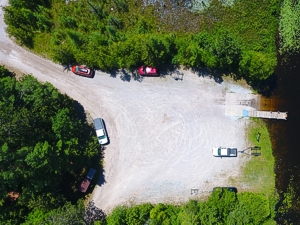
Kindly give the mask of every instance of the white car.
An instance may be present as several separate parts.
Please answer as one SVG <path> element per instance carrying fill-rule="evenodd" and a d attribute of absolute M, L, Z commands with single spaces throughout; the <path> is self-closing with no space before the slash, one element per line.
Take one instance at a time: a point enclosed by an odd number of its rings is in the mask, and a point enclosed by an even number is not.
<path fill-rule="evenodd" d="M 214 147 L 212 150 L 212 152 L 213 156 L 218 157 L 236 157 L 237 155 L 237 148 L 228 148 L 218 147 Z"/>
<path fill-rule="evenodd" d="M 107 135 L 103 121 L 103 119 L 101 118 L 97 118 L 93 120 L 94 124 L 94 125 L 96 132 L 97 137 L 100 144 L 104 144 L 108 143 L 108 139 Z"/>

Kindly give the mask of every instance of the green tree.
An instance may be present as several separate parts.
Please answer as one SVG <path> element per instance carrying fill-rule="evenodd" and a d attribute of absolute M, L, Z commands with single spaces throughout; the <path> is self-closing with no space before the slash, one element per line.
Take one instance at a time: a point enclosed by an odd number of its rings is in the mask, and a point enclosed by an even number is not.
<path fill-rule="evenodd" d="M 243 192 L 245 193 L 238 194 L 238 203 L 235 208 L 229 215 L 226 222 L 228 224 L 247 224 L 251 225 L 262 224 L 270 217 L 270 208 L 268 198 L 262 194 L 253 193 L 249 192 Z"/>
<path fill-rule="evenodd" d="M 152 205 L 148 203 L 149 204 L 144 204 L 132 207 L 126 210 L 126 224 L 131 225 L 142 225 L 146 223 L 149 219 L 150 215 L 150 211 L 153 207 Z"/>
<path fill-rule="evenodd" d="M 150 224 L 157 225 L 157 224 L 168 225 L 174 225 L 181 224 L 177 221 L 178 211 L 179 213 L 179 208 L 175 206 L 169 205 L 165 205 L 160 203 L 156 205 L 155 205 L 153 209 L 150 212 Z"/>
<path fill-rule="evenodd" d="M 236 194 L 227 190 L 218 189 L 213 191 L 207 202 L 201 202 L 200 205 L 200 209 L 199 213 L 200 219 L 203 224 L 224 224 L 228 215 L 234 210 L 236 203 Z"/>
<path fill-rule="evenodd" d="M 287 52 L 290 53 L 299 52 L 300 50 L 300 2 L 298 1 L 294 1 L 284 0 L 281 8 L 280 17 L 279 27 L 280 37 L 280 49 L 281 53 Z"/>
<path fill-rule="evenodd" d="M 178 220 L 179 224 L 186 225 L 190 224 L 194 224 L 195 225 L 200 224 L 199 211 L 200 210 L 198 202 L 194 200 L 190 200 L 186 205 L 182 206 L 180 211 L 178 214 Z"/>
<path fill-rule="evenodd" d="M 117 224 L 122 225 L 126 225 L 126 220 L 127 208 L 124 206 L 117 206 L 107 218 L 107 220 L 106 220 L 108 225 L 112 225 Z"/>
<path fill-rule="evenodd" d="M 79 202 L 75 205 L 71 204 L 70 202 L 66 202 L 64 206 L 52 210 L 48 212 L 42 211 L 41 210 L 37 208 L 28 215 L 24 224 L 23 222 L 22 225 L 46 225 L 55 224 L 59 225 L 72 224 L 82 224 L 82 225 L 86 224 L 84 217 L 85 209 L 82 201 L 77 201 Z"/>
<path fill-rule="evenodd" d="M 275 54 L 268 54 L 260 52 L 252 51 L 244 51 L 242 55 L 242 59 L 240 62 L 240 71 L 244 76 L 246 79 L 251 80 L 263 80 L 267 78 L 272 74 L 277 63 Z"/>
<path fill-rule="evenodd" d="M 0 178 L 1 185 L 0 206 L 0 218 L 8 224 L 15 224 L 22 220 L 28 211 L 33 210 L 37 208 L 46 212 L 49 210 L 62 205 L 65 200 L 61 195 L 57 196 L 53 196 L 53 192 L 57 189 L 65 185 L 70 188 L 78 182 L 80 173 L 87 163 L 90 163 L 92 158 L 98 154 L 100 149 L 96 139 L 93 133 L 94 129 L 87 124 L 77 118 L 77 113 L 75 109 L 73 100 L 61 94 L 49 83 L 41 84 L 36 79 L 31 76 L 24 76 L 18 81 L 15 80 L 14 76 L 1 67 L 0 74 L 0 87 L 2 91 L 0 95 Z M 17 201 L 11 199 L 9 204 L 3 204 L 9 200 L 8 193 L 17 193 L 18 196 Z M 74 181 L 64 185 L 64 178 L 72 173 Z"/>

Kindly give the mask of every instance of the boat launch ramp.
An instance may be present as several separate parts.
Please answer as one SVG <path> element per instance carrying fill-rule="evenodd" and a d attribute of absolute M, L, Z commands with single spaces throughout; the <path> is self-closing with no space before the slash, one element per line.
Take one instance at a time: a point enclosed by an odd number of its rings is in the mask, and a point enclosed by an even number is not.
<path fill-rule="evenodd" d="M 260 95 L 256 94 L 248 93 L 226 93 L 225 106 L 225 115 L 229 116 L 248 117 L 264 118 L 269 119 L 276 119 L 287 120 L 288 113 L 287 112 L 273 111 L 260 111 Z"/>

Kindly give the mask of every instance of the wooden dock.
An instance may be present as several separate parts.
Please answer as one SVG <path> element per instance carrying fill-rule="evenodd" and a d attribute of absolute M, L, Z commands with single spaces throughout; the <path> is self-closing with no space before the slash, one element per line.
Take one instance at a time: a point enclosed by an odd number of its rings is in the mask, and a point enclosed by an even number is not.
<path fill-rule="evenodd" d="M 243 116 L 246 117 L 255 117 L 259 118 L 276 119 L 280 119 L 287 120 L 287 117 L 288 113 L 286 112 L 282 112 L 264 111 L 248 110 L 244 110 L 243 112 Z"/>

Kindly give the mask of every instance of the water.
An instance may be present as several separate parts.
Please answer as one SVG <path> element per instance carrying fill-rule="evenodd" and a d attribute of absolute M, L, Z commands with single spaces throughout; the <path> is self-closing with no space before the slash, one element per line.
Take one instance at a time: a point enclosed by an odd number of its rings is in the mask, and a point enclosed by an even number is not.
<path fill-rule="evenodd" d="M 287 121 L 277 120 L 265 120 L 269 129 L 270 134 L 273 147 L 273 154 L 275 158 L 276 188 L 280 191 L 285 191 L 289 183 L 291 176 L 293 176 L 296 184 L 300 182 L 300 138 L 300 61 L 300 54 L 297 54 L 285 59 L 281 55 L 278 59 L 278 65 L 275 70 L 275 75 L 277 78 L 277 86 L 270 98 L 261 98 L 261 110 L 284 111 L 288 111 L 288 117 Z M 298 196 L 300 196 L 300 187 L 298 191 Z"/>

